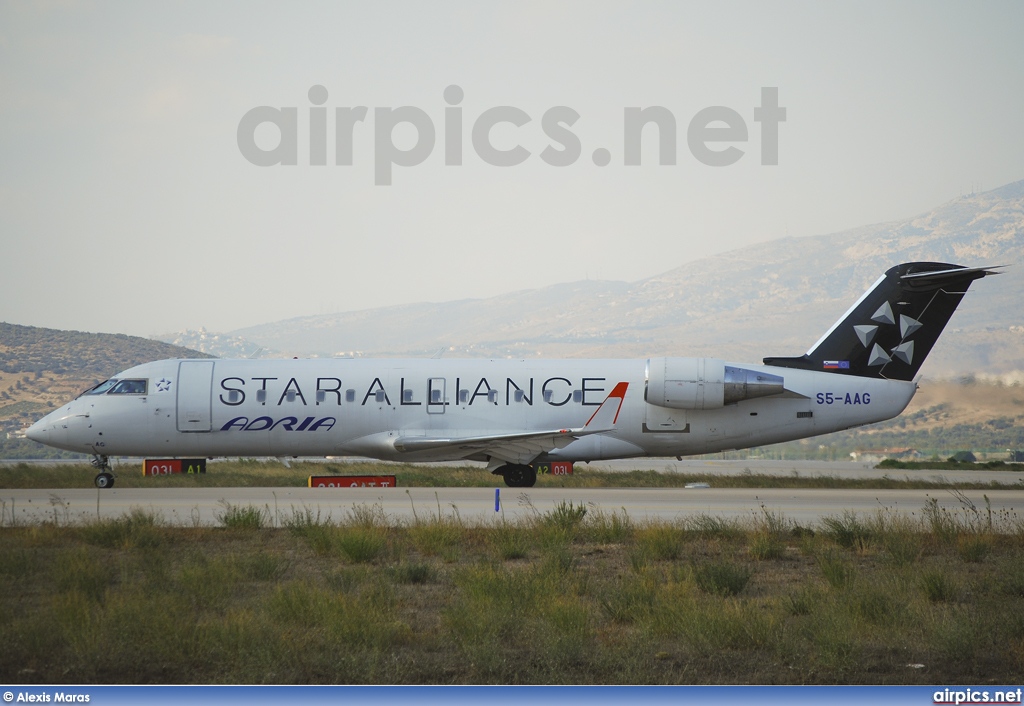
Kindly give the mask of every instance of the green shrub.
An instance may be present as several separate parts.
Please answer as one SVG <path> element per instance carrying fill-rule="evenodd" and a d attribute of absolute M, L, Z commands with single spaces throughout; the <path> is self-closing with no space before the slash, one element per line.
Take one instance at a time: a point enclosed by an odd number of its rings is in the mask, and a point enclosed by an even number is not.
<path fill-rule="evenodd" d="M 680 529 L 666 524 L 654 524 L 636 530 L 635 537 L 638 548 L 649 559 L 661 561 L 675 561 L 682 555 L 684 547 L 684 534 Z"/>
<path fill-rule="evenodd" d="M 743 591 L 752 575 L 751 569 L 725 560 L 702 563 L 694 569 L 694 579 L 698 587 L 706 593 L 723 596 L 734 596 Z"/>
<path fill-rule="evenodd" d="M 701 538 L 708 539 L 718 538 L 725 539 L 736 539 L 745 533 L 738 520 L 700 514 L 685 520 L 684 527 L 687 531 Z"/>
<path fill-rule="evenodd" d="M 787 594 L 783 599 L 782 604 L 785 610 L 792 615 L 797 616 L 810 615 L 815 607 L 822 602 L 823 597 L 819 591 L 812 587 L 803 586 L 798 590 Z"/>
<path fill-rule="evenodd" d="M 647 568 L 649 561 L 648 549 L 642 544 L 636 543 L 629 548 L 627 554 L 629 560 L 630 566 L 634 573 L 641 574 Z"/>
<path fill-rule="evenodd" d="M 22 548 L 16 548 L 0 547 L 0 576 L 5 576 L 17 580 L 26 578 L 40 566 L 39 555 Z"/>
<path fill-rule="evenodd" d="M 854 511 L 845 511 L 840 517 L 832 516 L 823 518 L 821 522 L 824 534 L 843 547 L 861 549 L 866 546 L 872 534 L 869 527 L 860 520 Z"/>
<path fill-rule="evenodd" d="M 588 514 L 587 527 L 590 536 L 595 542 L 609 544 L 626 542 L 632 538 L 634 533 L 634 526 L 625 509 L 620 513 L 616 512 L 606 513 L 599 508 L 595 508 Z"/>
<path fill-rule="evenodd" d="M 830 585 L 837 590 L 842 590 L 852 583 L 855 573 L 854 567 L 836 552 L 832 551 L 826 551 L 819 554 L 818 563 L 823 576 Z"/>
<path fill-rule="evenodd" d="M 974 563 L 982 562 L 991 552 L 993 541 L 989 535 L 966 535 L 959 538 L 957 542 L 957 550 L 959 555 L 965 562 Z"/>
<path fill-rule="evenodd" d="M 369 563 L 379 557 L 384 551 L 387 545 L 387 536 L 384 530 L 376 527 L 355 526 L 338 529 L 336 536 L 335 546 L 345 557 L 354 563 Z"/>
<path fill-rule="evenodd" d="M 293 533 L 302 536 L 306 536 L 308 532 L 316 528 L 320 528 L 332 525 L 329 513 L 325 518 L 318 507 L 315 514 L 311 508 L 304 506 L 301 509 L 291 508 L 291 515 L 286 517 L 282 524 Z"/>
<path fill-rule="evenodd" d="M 409 526 L 408 533 L 415 547 L 422 553 L 428 556 L 442 556 L 451 561 L 455 560 L 464 545 L 465 529 L 459 517 L 455 515 L 451 517 L 435 516 L 428 520 L 417 520 Z"/>
<path fill-rule="evenodd" d="M 893 598 L 889 593 L 878 589 L 865 589 L 853 597 L 853 606 L 858 614 L 872 624 L 884 625 L 894 616 L 895 608 Z"/>
<path fill-rule="evenodd" d="M 799 528 L 781 512 L 770 510 L 763 504 L 761 506 L 761 514 L 755 517 L 755 528 L 758 532 L 773 538 L 780 539 L 795 530 L 802 531 L 802 528 Z"/>
<path fill-rule="evenodd" d="M 225 501 L 223 511 L 215 513 L 216 519 L 225 527 L 229 529 L 248 530 L 258 530 L 268 525 L 270 517 L 269 508 L 259 508 L 253 505 L 243 506 L 233 505 Z"/>
<path fill-rule="evenodd" d="M 942 571 L 938 570 L 929 570 L 922 574 L 920 581 L 925 594 L 928 599 L 933 602 L 946 602 L 956 600 L 959 594 L 959 588 L 952 578 Z"/>
<path fill-rule="evenodd" d="M 568 573 L 575 567 L 576 561 L 568 546 L 557 546 L 545 551 L 543 560 L 539 568 L 540 573 L 550 574 L 560 577 Z"/>
<path fill-rule="evenodd" d="M 656 586 L 653 579 L 645 576 L 622 580 L 611 587 L 599 598 L 599 603 L 604 612 L 612 620 L 618 623 L 630 624 L 638 621 L 650 614 L 653 609 L 656 598 Z"/>
<path fill-rule="evenodd" d="M 241 577 L 241 568 L 234 556 L 219 555 L 209 556 L 196 552 L 188 554 L 173 581 L 174 588 L 196 606 L 201 606 L 205 609 L 219 608 L 227 605 L 235 596 L 236 585 Z"/>
<path fill-rule="evenodd" d="M 775 536 L 764 533 L 758 533 L 753 536 L 750 542 L 749 550 L 752 557 L 758 560 L 773 560 L 782 558 L 785 554 L 786 545 Z"/>
<path fill-rule="evenodd" d="M 359 527 L 368 528 L 377 528 L 386 527 L 388 523 L 387 518 L 384 512 L 381 504 L 377 503 L 370 505 L 365 504 L 355 505 L 346 513 L 346 524 Z"/>
<path fill-rule="evenodd" d="M 323 649 L 333 652 L 340 652 L 355 646 L 383 649 L 407 642 L 411 632 L 408 626 L 395 618 L 390 607 L 393 602 L 392 596 L 378 585 L 374 591 L 358 595 L 340 594 L 305 583 L 290 583 L 279 587 L 266 601 L 266 612 L 279 628 L 302 628 L 320 637 Z"/>
<path fill-rule="evenodd" d="M 431 582 L 434 578 L 434 570 L 429 564 L 423 563 L 403 563 L 394 567 L 390 570 L 395 580 L 400 583 L 411 584 L 423 584 Z"/>
<path fill-rule="evenodd" d="M 886 552 L 891 563 L 899 567 L 906 567 L 916 562 L 921 556 L 924 546 L 921 523 L 917 518 L 908 516 L 902 513 L 885 510 L 877 513 L 872 522 L 872 531 L 878 538 Z"/>
<path fill-rule="evenodd" d="M 60 591 L 67 592 L 78 592 L 90 600 L 97 603 L 101 602 L 107 589 L 111 582 L 111 576 L 101 557 L 83 547 L 62 551 L 57 557 L 54 567 L 54 581 Z"/>
<path fill-rule="evenodd" d="M 544 514 L 541 519 L 543 524 L 554 527 L 566 532 L 574 532 L 583 521 L 587 513 L 587 507 L 582 504 L 576 505 L 571 501 L 562 500 L 550 511 Z"/>
<path fill-rule="evenodd" d="M 948 545 L 954 544 L 963 529 L 955 516 L 948 510 L 939 506 L 936 498 L 928 498 L 923 511 L 924 516 L 933 535 L 941 542 Z"/>
<path fill-rule="evenodd" d="M 541 656 L 554 663 L 571 662 L 581 660 L 592 649 L 593 629 L 592 620 L 589 609 L 574 596 L 555 596 L 544 603 L 536 618 L 536 647 Z"/>
<path fill-rule="evenodd" d="M 93 521 L 85 524 L 78 529 L 80 536 L 88 543 L 110 548 L 124 548 L 139 547 L 152 548 L 158 546 L 163 541 L 163 534 L 156 530 L 164 525 L 161 517 L 155 512 L 133 507 L 119 518 Z"/>
<path fill-rule="evenodd" d="M 501 560 L 513 560 L 527 557 L 530 546 L 528 532 L 522 527 L 502 521 L 491 529 L 488 535 L 489 543 Z"/>
<path fill-rule="evenodd" d="M 960 504 L 960 508 L 952 511 L 946 508 L 940 507 L 936 498 L 928 498 L 923 513 L 932 532 L 939 541 L 948 545 L 956 544 L 961 536 L 973 534 L 977 535 L 990 534 L 994 529 L 994 516 L 988 496 L 984 495 L 985 507 L 984 511 L 976 506 L 972 500 L 961 491 L 955 489 L 950 491 Z M 1012 526 L 1013 517 L 1005 517 L 1003 521 Z"/>
<path fill-rule="evenodd" d="M 1010 566 L 1004 566 L 999 573 L 999 578 L 996 583 L 999 590 L 1003 595 L 1014 597 L 1024 597 L 1024 567 L 1018 564 L 1014 564 Z"/>
<path fill-rule="evenodd" d="M 236 560 L 239 573 L 243 578 L 256 581 L 269 581 L 279 579 L 286 572 L 290 565 L 289 560 L 262 550 L 240 556 Z"/>
<path fill-rule="evenodd" d="M 450 606 L 442 612 L 450 636 L 458 644 L 471 651 L 474 659 L 486 659 L 490 651 L 500 651 L 516 646 L 531 646 L 534 635 L 534 620 L 551 598 L 564 592 L 566 588 L 552 576 L 536 570 L 510 569 L 501 564 L 480 564 L 455 572 L 454 579 L 457 591 Z"/>

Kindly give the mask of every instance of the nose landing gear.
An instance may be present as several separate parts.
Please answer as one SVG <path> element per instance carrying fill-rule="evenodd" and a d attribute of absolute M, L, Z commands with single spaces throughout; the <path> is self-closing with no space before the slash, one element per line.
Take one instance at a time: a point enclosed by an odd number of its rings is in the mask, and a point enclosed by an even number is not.
<path fill-rule="evenodd" d="M 102 489 L 113 487 L 115 480 L 107 455 L 94 454 L 91 465 L 99 470 L 94 480 L 96 487 Z"/>

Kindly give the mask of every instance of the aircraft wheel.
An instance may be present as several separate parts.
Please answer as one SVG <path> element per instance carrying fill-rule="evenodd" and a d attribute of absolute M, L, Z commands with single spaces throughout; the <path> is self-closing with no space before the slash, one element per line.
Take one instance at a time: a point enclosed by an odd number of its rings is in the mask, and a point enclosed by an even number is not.
<path fill-rule="evenodd" d="M 113 487 L 115 480 L 113 474 L 106 472 L 101 472 L 95 477 L 94 482 L 97 488 L 104 489 Z"/>
<path fill-rule="evenodd" d="M 533 487 L 536 482 L 536 472 L 531 466 L 514 464 L 505 465 L 503 474 L 506 484 L 510 487 Z"/>

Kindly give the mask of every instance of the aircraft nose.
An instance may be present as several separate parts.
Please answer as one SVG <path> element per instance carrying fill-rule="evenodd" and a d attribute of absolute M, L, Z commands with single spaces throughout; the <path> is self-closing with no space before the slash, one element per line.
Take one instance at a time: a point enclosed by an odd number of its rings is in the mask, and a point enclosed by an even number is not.
<path fill-rule="evenodd" d="M 44 444 L 61 448 L 68 440 L 67 421 L 62 410 L 50 414 L 37 421 L 26 430 L 26 438 Z"/>
<path fill-rule="evenodd" d="M 50 427 L 52 426 L 49 422 L 46 416 L 29 427 L 25 433 L 27 438 L 34 441 L 45 444 L 50 437 Z"/>

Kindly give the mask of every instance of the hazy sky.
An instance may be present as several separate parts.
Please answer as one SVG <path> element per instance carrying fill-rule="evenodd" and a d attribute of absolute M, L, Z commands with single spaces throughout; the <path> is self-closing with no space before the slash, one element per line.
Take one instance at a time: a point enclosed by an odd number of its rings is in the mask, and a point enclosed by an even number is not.
<path fill-rule="evenodd" d="M 581 278 L 639 280 L 704 256 L 788 235 L 813 235 L 916 214 L 970 191 L 1024 179 L 1024 2 L 736 3 L 545 2 L 186 3 L 2 2 L 0 16 L 0 320 L 28 325 L 147 335 L 203 326 L 220 331 L 296 316 L 428 300 L 475 298 Z M 255 166 L 239 151 L 239 122 L 256 106 L 297 109 L 297 165 Z M 744 154 L 731 166 L 707 166 L 687 143 L 691 121 L 708 106 L 726 106 L 741 118 L 748 140 L 708 144 L 709 149 L 739 148 Z M 407 123 L 379 135 L 376 124 L 402 105 L 421 109 L 436 130 L 434 147 L 418 166 L 394 166 L 391 186 L 376 186 L 376 153 L 411 149 L 423 135 Z M 624 166 L 624 109 L 662 105 L 675 117 L 675 165 L 659 165 L 658 130 L 644 129 L 641 166 Z M 495 124 L 488 139 L 498 151 L 520 146 L 530 153 L 518 166 L 493 166 L 474 148 L 473 125 L 497 105 L 518 107 L 531 122 Z M 762 124 L 754 120 L 763 87 L 776 87 L 787 119 L 778 125 L 778 166 L 762 164 Z M 310 165 L 310 87 L 326 87 L 326 166 Z M 462 165 L 446 165 L 445 88 L 461 86 Z M 335 165 L 335 108 L 367 106 L 366 118 L 353 127 L 352 165 Z M 545 148 L 565 149 L 565 131 L 578 138 L 582 154 L 569 166 L 551 166 L 540 157 Z M 580 117 L 559 134 L 541 124 L 546 111 L 555 106 L 571 107 Z M 278 145 L 278 130 L 268 122 L 250 133 L 261 150 Z M 597 167 L 592 154 L 607 148 L 611 163 Z"/>

